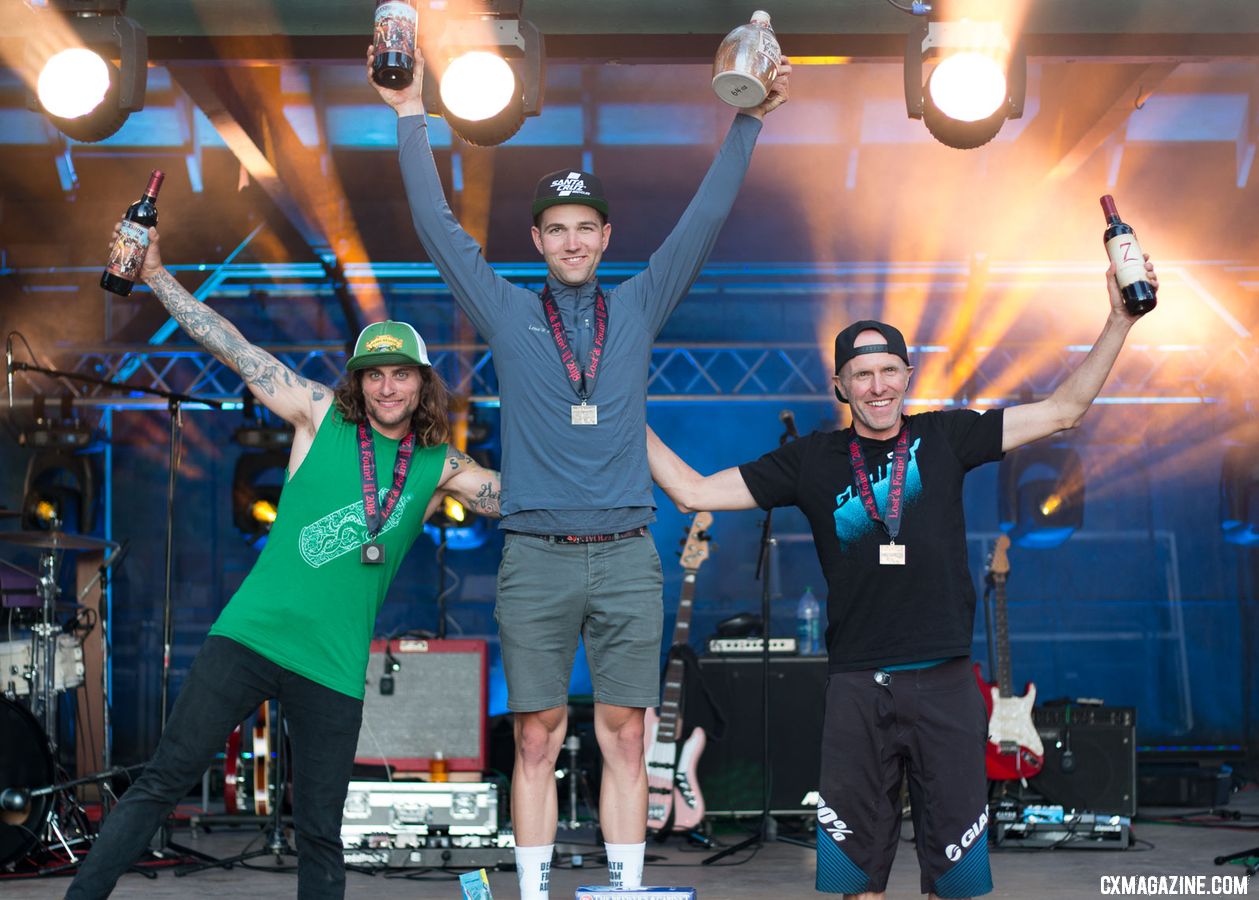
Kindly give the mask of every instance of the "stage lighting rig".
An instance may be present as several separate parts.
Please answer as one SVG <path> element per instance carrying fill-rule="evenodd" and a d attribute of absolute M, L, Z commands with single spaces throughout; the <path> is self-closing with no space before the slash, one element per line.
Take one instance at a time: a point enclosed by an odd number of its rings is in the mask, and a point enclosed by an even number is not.
<path fill-rule="evenodd" d="M 1010 535 L 1012 542 L 1021 547 L 1049 548 L 1061 545 L 1083 524 L 1085 485 L 1081 460 L 1077 452 L 1068 446 L 1038 445 L 1017 449 L 1002 459 L 998 469 L 998 503 L 999 527 Z"/>
<path fill-rule="evenodd" d="M 904 65 L 904 90 L 908 117 L 923 120 L 929 132 L 944 145 L 959 149 L 974 149 L 994 139 L 1006 120 L 1022 117 L 1026 91 L 1026 57 L 1020 46 L 1011 47 L 999 22 L 962 19 L 947 21 L 917 19 L 908 33 Z M 924 62 L 934 61 L 924 83 Z"/>
<path fill-rule="evenodd" d="M 423 86 L 425 109 L 444 116 L 453 132 L 469 144 L 491 146 L 505 142 L 519 130 L 527 116 L 535 116 L 541 113 L 544 76 L 544 40 L 535 25 L 521 18 L 521 0 L 481 0 L 471 12 L 448 18 L 438 45 L 435 78 L 426 78 Z"/>
<path fill-rule="evenodd" d="M 144 29 L 125 15 L 126 0 L 49 0 L 37 17 L 57 17 L 66 27 L 39 27 L 40 38 L 31 39 L 34 68 L 39 72 L 33 102 L 65 136 L 81 142 L 99 142 L 117 132 L 131 114 L 144 108 L 147 79 L 147 38 Z"/>

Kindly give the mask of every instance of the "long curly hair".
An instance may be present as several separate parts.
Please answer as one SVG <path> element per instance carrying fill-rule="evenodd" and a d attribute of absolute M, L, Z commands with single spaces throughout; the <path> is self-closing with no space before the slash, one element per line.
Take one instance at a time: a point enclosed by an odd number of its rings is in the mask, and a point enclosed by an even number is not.
<path fill-rule="evenodd" d="M 422 381 L 418 404 L 411 417 L 411 427 L 415 432 L 418 445 L 425 448 L 449 442 L 450 428 L 448 417 L 449 405 L 449 391 L 439 373 L 431 367 L 421 366 L 419 370 Z M 346 421 L 356 424 L 367 422 L 366 405 L 361 385 L 364 369 L 345 373 L 334 389 L 334 404 L 337 410 Z"/>

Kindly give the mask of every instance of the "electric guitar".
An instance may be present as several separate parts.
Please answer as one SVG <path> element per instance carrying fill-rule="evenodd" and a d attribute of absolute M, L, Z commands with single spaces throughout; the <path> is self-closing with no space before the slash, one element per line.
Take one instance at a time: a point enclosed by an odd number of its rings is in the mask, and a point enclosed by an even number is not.
<path fill-rule="evenodd" d="M 997 682 L 990 683 L 983 679 L 979 664 L 974 664 L 974 672 L 984 698 L 989 717 L 989 733 L 986 748 L 986 769 L 990 780 L 1019 780 L 1037 775 L 1043 767 L 1044 746 L 1033 722 L 1031 713 L 1036 697 L 1035 685 L 1028 681 L 1022 696 L 1013 696 L 1007 613 L 1006 581 L 1010 567 L 1007 552 L 1010 542 L 1008 536 L 1002 535 L 997 538 L 989 564 L 987 576 L 994 589 Z"/>
<path fill-rule="evenodd" d="M 648 708 L 645 714 L 645 741 L 648 782 L 647 827 L 660 836 L 672 831 L 688 831 L 698 826 L 705 816 L 705 806 L 697 778 L 698 761 L 707 740 L 703 730 L 697 727 L 679 748 L 678 740 L 682 727 L 680 711 L 685 663 L 680 657 L 672 656 L 666 670 L 664 694 L 659 712 Z M 681 565 L 685 571 L 671 647 L 688 643 L 697 570 L 709 555 L 708 534 L 713 518 L 710 512 L 699 512 L 695 516 L 681 555 Z"/>
<path fill-rule="evenodd" d="M 228 738 L 225 754 L 224 803 L 228 813 L 253 813 L 259 815 L 271 814 L 272 792 L 270 758 L 271 702 L 267 701 L 262 704 L 255 714 L 254 722 L 246 738 L 244 722 L 237 726 Z M 247 759 L 243 745 L 247 745 L 251 751 Z"/>

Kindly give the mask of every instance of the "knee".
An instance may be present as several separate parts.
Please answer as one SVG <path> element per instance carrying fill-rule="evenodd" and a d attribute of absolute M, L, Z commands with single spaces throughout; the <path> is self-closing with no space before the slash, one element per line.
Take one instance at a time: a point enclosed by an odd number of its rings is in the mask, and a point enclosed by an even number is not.
<path fill-rule="evenodd" d="M 645 755 L 644 744 L 644 724 L 641 717 L 630 719 L 604 731 L 600 736 L 600 748 L 605 760 L 617 760 L 627 765 L 635 765 L 641 763 Z"/>
<path fill-rule="evenodd" d="M 555 765 L 564 736 L 563 722 L 553 722 L 541 717 L 531 715 L 519 718 L 516 729 L 516 756 L 526 766 Z"/>

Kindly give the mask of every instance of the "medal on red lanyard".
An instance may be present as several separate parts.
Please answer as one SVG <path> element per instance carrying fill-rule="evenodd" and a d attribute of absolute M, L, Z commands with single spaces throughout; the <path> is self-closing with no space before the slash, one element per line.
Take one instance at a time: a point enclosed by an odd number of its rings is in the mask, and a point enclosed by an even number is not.
<path fill-rule="evenodd" d="M 361 546 L 360 557 L 361 564 L 372 565 L 384 564 L 385 548 L 377 537 L 394 508 L 401 494 L 406 478 L 415 443 L 415 431 L 410 431 L 399 445 L 394 468 L 393 483 L 382 508 L 378 499 L 374 443 L 370 430 L 365 423 L 358 423 L 358 432 L 360 468 L 363 496 L 364 516 L 369 540 Z"/>
<path fill-rule="evenodd" d="M 571 346 L 560 312 L 548 284 L 544 289 L 540 297 L 549 330 L 558 350 L 561 362 L 570 383 L 580 402 L 570 406 L 570 424 L 577 426 L 592 426 L 598 424 L 598 406 L 588 402 L 593 392 L 608 331 L 608 312 L 605 299 L 599 286 L 595 287 L 595 333 L 588 366 L 582 368 Z"/>
<path fill-rule="evenodd" d="M 849 447 L 850 462 L 861 501 L 870 519 L 880 524 L 889 537 L 889 542 L 879 546 L 879 565 L 906 565 L 905 545 L 895 543 L 899 533 L 903 509 L 904 489 L 908 458 L 908 428 L 906 424 L 902 424 L 893 453 L 889 484 L 887 508 L 885 515 L 880 515 L 865 460 L 855 430 L 850 438 Z"/>

